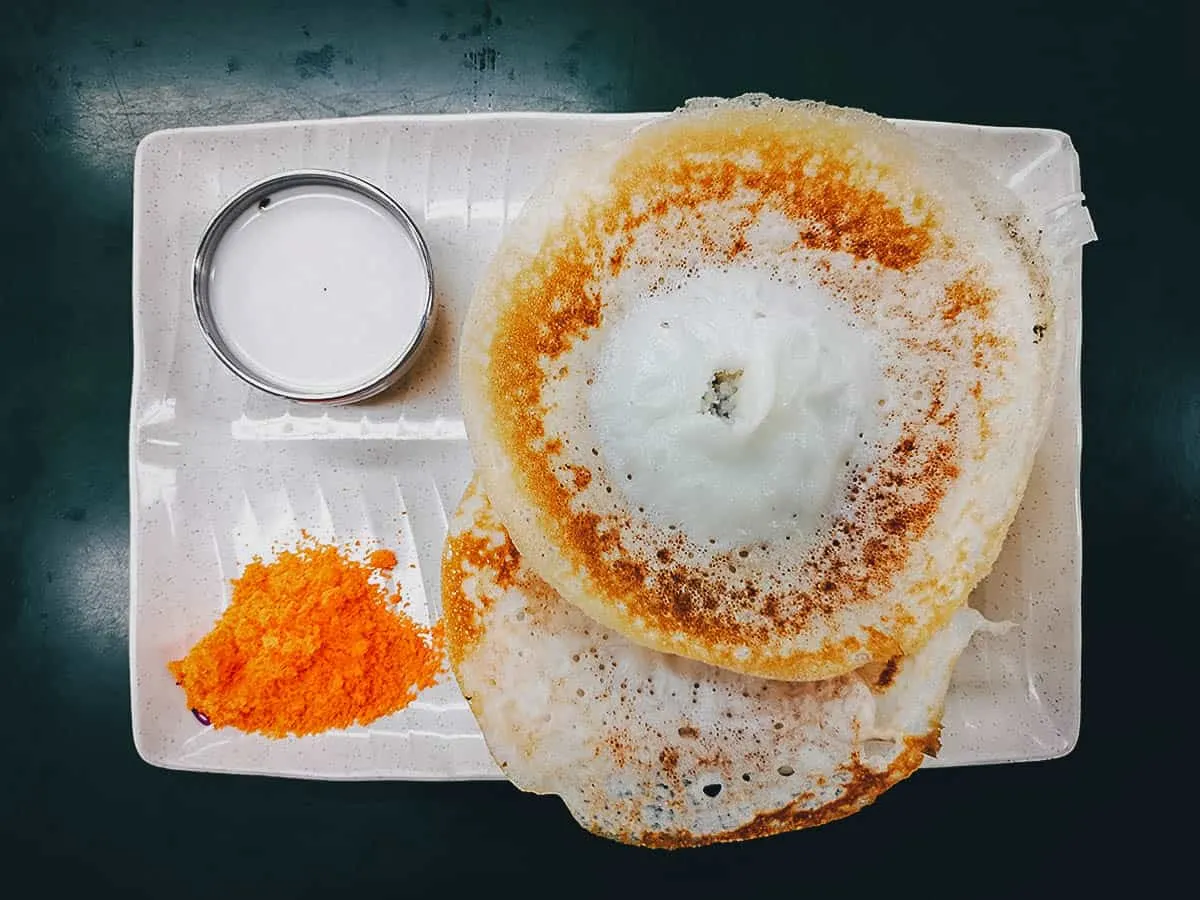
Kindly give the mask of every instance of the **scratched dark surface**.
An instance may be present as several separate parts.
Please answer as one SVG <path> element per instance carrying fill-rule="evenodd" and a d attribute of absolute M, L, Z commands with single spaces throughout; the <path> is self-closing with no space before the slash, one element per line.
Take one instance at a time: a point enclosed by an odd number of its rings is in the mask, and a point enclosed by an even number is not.
<path fill-rule="evenodd" d="M 9 2 L 0 13 L 0 261 L 0 876 L 19 886 L 13 898 L 71 885 L 101 896 L 301 896 L 375 891 L 393 895 L 507 878 L 534 892 L 546 879 L 575 893 L 761 888 L 775 882 L 790 891 L 898 886 L 917 873 L 926 890 L 949 882 L 945 867 L 972 872 L 963 889 L 1026 891 L 1133 860 L 1156 819 L 1141 795 L 1163 796 L 1183 782 L 1147 765 L 1168 721 L 1139 688 L 1143 647 L 1163 641 L 1164 619 L 1137 610 L 1191 610 L 1198 598 L 1197 505 L 1200 500 L 1200 315 L 1186 270 L 1194 266 L 1191 161 L 1175 131 L 1176 92 L 1195 95 L 1195 22 L 1180 4 L 1014 2 L 971 14 L 969 4 L 816 3 L 566 3 L 498 0 L 493 3 L 347 2 Z M 165 127 L 365 114 L 520 109 L 600 111 L 666 109 L 689 96 L 747 90 L 816 97 L 896 116 L 1061 128 L 1075 138 L 1101 243 L 1087 249 L 1085 268 L 1085 704 L 1081 744 L 1070 758 L 1048 763 L 921 773 L 860 816 L 808 833 L 672 856 L 619 847 L 581 833 L 556 800 L 525 796 L 504 784 L 333 784 L 169 773 L 142 764 L 131 745 L 126 652 L 128 552 L 126 445 L 130 371 L 131 172 L 138 138 Z"/>

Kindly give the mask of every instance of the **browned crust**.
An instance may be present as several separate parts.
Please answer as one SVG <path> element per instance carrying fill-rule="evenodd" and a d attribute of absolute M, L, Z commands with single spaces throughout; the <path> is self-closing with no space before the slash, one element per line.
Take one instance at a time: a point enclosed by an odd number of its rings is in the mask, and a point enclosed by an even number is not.
<path fill-rule="evenodd" d="M 442 564 L 442 600 L 448 653 L 452 666 L 457 669 L 478 643 L 482 635 L 482 621 L 496 598 L 480 590 L 477 602 L 472 602 L 464 589 L 464 580 L 486 572 L 486 580 L 502 590 L 513 586 L 520 571 L 521 558 L 505 529 L 503 543 L 497 544 L 485 535 L 468 528 L 451 532 L 444 545 Z M 466 494 L 470 497 L 478 488 L 474 481 Z"/>
<path fill-rule="evenodd" d="M 857 761 L 843 768 L 851 776 L 842 793 L 837 799 L 815 809 L 805 809 L 802 805 L 811 795 L 798 797 L 792 804 L 779 810 L 761 814 L 746 824 L 723 833 L 699 835 L 683 830 L 642 833 L 627 831 L 618 833 L 594 832 L 623 843 L 658 849 L 676 849 L 742 841 L 823 825 L 856 813 L 876 800 L 879 796 L 916 771 L 921 764 L 929 738 L 913 738 L 905 739 L 905 747 L 889 768 L 881 772 L 874 771 Z"/>
<path fill-rule="evenodd" d="M 873 684 L 874 688 L 881 690 L 888 688 L 893 682 L 898 671 L 900 661 L 901 657 L 893 657 L 886 662 L 879 674 L 875 678 Z"/>
<path fill-rule="evenodd" d="M 996 298 L 996 292 L 985 284 L 972 277 L 955 281 L 947 286 L 944 293 L 945 301 L 942 307 L 942 319 L 948 322 L 954 322 L 962 315 L 969 313 L 985 320 L 991 313 L 991 308 Z"/>

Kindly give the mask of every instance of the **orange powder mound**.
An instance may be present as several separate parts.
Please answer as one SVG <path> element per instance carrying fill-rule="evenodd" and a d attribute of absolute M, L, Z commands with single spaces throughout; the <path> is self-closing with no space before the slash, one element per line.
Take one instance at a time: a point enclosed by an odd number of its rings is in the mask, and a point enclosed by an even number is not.
<path fill-rule="evenodd" d="M 370 567 L 375 569 L 388 570 L 394 569 L 398 563 L 397 557 L 394 551 L 387 549 L 380 549 L 373 552 L 370 556 L 368 560 Z"/>
<path fill-rule="evenodd" d="M 256 558 L 233 583 L 233 599 L 214 627 L 183 659 L 171 662 L 167 667 L 186 693 L 188 706 L 209 719 L 214 727 L 228 726 L 277 738 L 306 735 L 373 721 L 407 706 L 420 691 L 433 685 L 444 667 L 443 623 L 424 629 L 395 607 L 384 589 L 370 581 L 373 569 L 394 567 L 377 564 L 373 553 L 370 566 L 349 559 L 336 547 L 313 544 L 280 553 L 271 563 Z"/>

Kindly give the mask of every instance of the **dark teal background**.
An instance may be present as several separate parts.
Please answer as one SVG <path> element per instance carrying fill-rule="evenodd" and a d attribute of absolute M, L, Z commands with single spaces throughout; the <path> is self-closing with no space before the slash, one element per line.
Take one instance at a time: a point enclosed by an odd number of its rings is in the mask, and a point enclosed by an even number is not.
<path fill-rule="evenodd" d="M 1158 805 L 1188 790 L 1165 754 L 1182 739 L 1155 696 L 1190 711 L 1189 681 L 1146 653 L 1182 630 L 1200 596 L 1196 525 L 1200 485 L 1200 324 L 1195 285 L 1195 149 L 1178 119 L 1195 108 L 1197 30 L 1180 3 L 1001 3 L 757 2 L 695 3 L 407 2 L 40 2 L 9 0 L 0 10 L 0 606 L 0 894 L 19 898 L 69 884 L 102 896 L 402 896 L 426 887 L 513 883 L 536 893 L 545 880 L 574 894 L 776 889 L 778 897 L 866 887 L 889 890 L 914 876 L 929 889 L 1040 891 L 1049 878 L 1093 877 L 1142 860 L 1152 846 Z M 131 744 L 126 646 L 128 589 L 127 417 L 130 375 L 131 171 L 137 140 L 163 127 L 363 114 L 518 109 L 606 111 L 668 109 L 689 96 L 749 90 L 856 105 L 890 116 L 1059 128 L 1071 134 L 1082 157 L 1084 185 L 1102 241 L 1085 252 L 1085 705 L 1081 745 L 1069 759 L 1049 763 L 919 773 L 864 814 L 826 828 L 749 844 L 671 855 L 623 848 L 583 834 L 556 800 L 528 797 L 503 784 L 330 784 L 169 773 L 140 763 Z"/>

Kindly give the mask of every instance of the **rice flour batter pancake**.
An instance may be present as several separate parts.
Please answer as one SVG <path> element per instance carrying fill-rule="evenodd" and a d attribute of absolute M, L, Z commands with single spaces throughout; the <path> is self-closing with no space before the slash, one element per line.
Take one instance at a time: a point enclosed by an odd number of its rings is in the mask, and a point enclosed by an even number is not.
<path fill-rule="evenodd" d="M 816 681 L 915 650 L 947 621 L 993 564 L 1023 492 L 1041 430 L 1059 339 L 1045 268 L 1025 213 L 1012 193 L 942 148 L 918 141 L 876 116 L 817 104 L 745 99 L 697 104 L 640 129 L 626 140 L 576 159 L 521 211 L 478 290 L 463 333 L 461 376 L 468 436 L 489 496 L 529 566 L 566 599 L 606 625 L 648 646 L 761 677 Z"/>
<path fill-rule="evenodd" d="M 968 607 L 961 610 L 916 655 L 822 682 L 767 681 L 649 650 L 600 625 L 563 600 L 525 565 L 481 492 L 473 484 L 452 524 L 444 561 L 443 598 L 449 650 L 454 669 L 497 762 L 510 780 L 525 791 L 559 794 L 575 818 L 588 830 L 620 841 L 658 847 L 678 847 L 752 838 L 817 825 L 854 813 L 917 769 L 924 752 L 937 752 L 940 711 L 954 663 L 976 628 L 994 628 Z"/>

